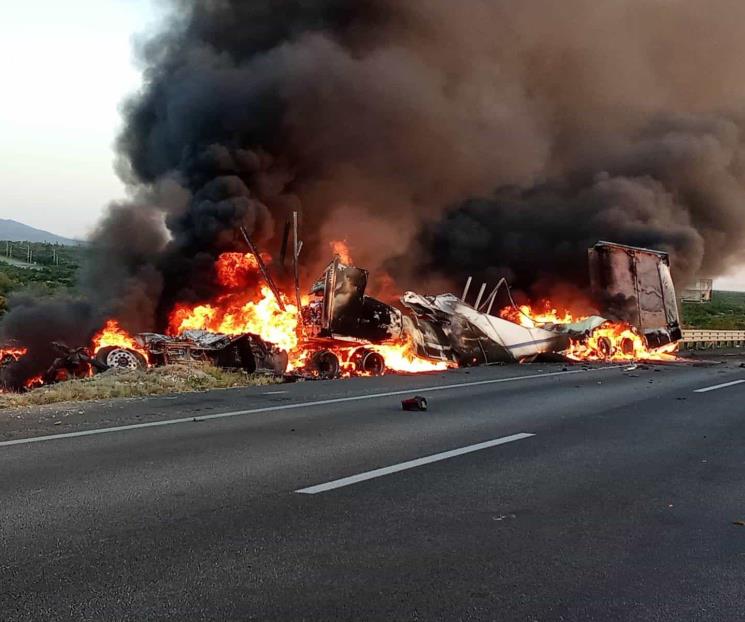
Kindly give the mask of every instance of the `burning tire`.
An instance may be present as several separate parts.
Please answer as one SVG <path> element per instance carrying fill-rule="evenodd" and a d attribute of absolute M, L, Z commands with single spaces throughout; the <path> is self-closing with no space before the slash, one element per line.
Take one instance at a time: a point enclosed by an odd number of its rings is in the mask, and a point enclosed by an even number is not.
<path fill-rule="evenodd" d="M 133 350 L 116 346 L 106 346 L 97 351 L 95 357 L 98 362 L 103 364 L 110 368 L 122 369 L 139 370 L 147 368 L 147 359 L 140 353 Z"/>
<path fill-rule="evenodd" d="M 606 336 L 602 336 L 597 339 L 597 348 L 598 352 L 602 358 L 607 359 L 611 358 L 613 353 L 613 345 L 610 339 Z"/>
<path fill-rule="evenodd" d="M 308 367 L 317 377 L 324 379 L 331 379 L 335 378 L 339 375 L 340 367 L 340 363 L 338 357 L 332 352 L 328 350 L 320 350 L 313 353 L 309 360 Z"/>
<path fill-rule="evenodd" d="M 635 348 L 634 340 L 628 337 L 624 337 L 621 341 L 620 345 L 620 349 L 624 355 L 630 356 L 634 354 Z"/>
<path fill-rule="evenodd" d="M 369 350 L 365 348 L 360 348 L 354 352 L 351 358 L 357 372 L 374 376 L 379 376 L 385 374 L 385 359 L 380 353 Z"/>

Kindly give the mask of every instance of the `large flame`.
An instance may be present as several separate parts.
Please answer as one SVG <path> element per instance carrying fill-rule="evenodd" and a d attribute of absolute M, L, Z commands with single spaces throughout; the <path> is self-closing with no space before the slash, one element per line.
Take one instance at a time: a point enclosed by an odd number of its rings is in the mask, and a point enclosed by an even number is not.
<path fill-rule="evenodd" d="M 643 337 L 636 332 L 631 326 L 623 323 L 608 323 L 592 331 L 591 335 L 584 341 L 572 341 L 570 347 L 565 353 L 568 357 L 578 360 L 605 361 L 668 360 L 675 360 L 678 343 L 671 343 L 659 348 L 652 349 L 648 347 Z"/>
<path fill-rule="evenodd" d="M 370 349 L 382 355 L 385 361 L 387 369 L 400 372 L 417 373 L 435 371 L 445 371 L 449 366 L 448 362 L 440 361 L 437 362 L 421 358 L 416 354 L 414 345 L 410 340 L 400 344 L 376 345 L 369 346 Z"/>
<path fill-rule="evenodd" d="M 346 241 L 340 240 L 335 240 L 330 243 L 331 249 L 334 255 L 338 255 L 341 262 L 347 265 L 353 265 L 353 260 L 352 260 L 349 247 Z"/>
<path fill-rule="evenodd" d="M 252 254 L 224 253 L 216 261 L 216 270 L 219 284 L 227 290 L 211 301 L 194 305 L 183 303 L 176 304 L 169 316 L 169 333 L 177 335 L 187 330 L 199 329 L 229 334 L 253 333 L 289 352 L 289 369 L 298 369 L 305 365 L 312 344 L 304 342 L 297 305 L 292 303 L 281 293 L 284 311 L 269 287 L 265 285 L 255 286 L 258 281 L 258 264 Z M 434 362 L 418 357 L 411 342 L 381 345 L 371 345 L 368 347 L 384 356 L 387 370 L 413 372 L 435 371 L 446 369 L 448 364 L 441 362 Z M 344 371 L 353 374 L 353 365 L 349 362 L 351 353 L 359 346 L 331 348 L 339 359 Z M 348 247 L 344 242 L 339 241 L 332 243 L 332 248 L 344 263 L 352 263 Z"/>
<path fill-rule="evenodd" d="M 270 288 L 265 285 L 257 286 L 259 275 L 258 262 L 252 254 L 224 253 L 218 257 L 216 264 L 217 281 L 226 290 L 211 301 L 194 305 L 183 303 L 176 304 L 169 315 L 169 334 L 178 335 L 187 330 L 203 330 L 234 335 L 248 332 L 259 335 L 264 340 L 275 344 L 290 353 L 291 367 L 298 355 L 297 351 L 299 340 L 299 314 L 297 306 L 282 295 L 283 310 Z M 270 261 L 270 256 L 264 256 L 265 261 Z"/>
<path fill-rule="evenodd" d="M 169 333 L 177 335 L 186 330 L 198 329 L 228 334 L 253 333 L 289 352 L 295 350 L 298 344 L 298 307 L 283 299 L 285 310 L 280 309 L 279 304 L 268 286 L 261 286 L 258 300 L 251 300 L 252 296 L 247 292 L 242 294 L 232 293 L 219 296 L 212 302 L 198 305 L 177 304 L 169 316 Z"/>
<path fill-rule="evenodd" d="M 542 325 L 551 323 L 556 324 L 566 324 L 583 319 L 582 317 L 576 318 L 567 310 L 558 311 L 557 308 L 548 301 L 544 301 L 540 306 L 522 305 L 518 307 L 509 306 L 502 309 L 499 314 L 502 318 L 521 325 L 528 328 L 534 328 Z"/>
<path fill-rule="evenodd" d="M 134 338 L 122 328 L 117 321 L 113 319 L 109 319 L 101 330 L 92 338 L 92 352 L 98 352 L 101 348 L 113 346 L 133 350 L 139 352 L 147 358 L 147 352 L 142 349 Z"/>
<path fill-rule="evenodd" d="M 258 273 L 258 262 L 254 255 L 247 253 L 230 252 L 221 254 L 218 258 L 215 264 L 215 268 L 219 284 L 227 288 L 238 288 L 245 284 L 247 280 L 254 278 Z M 265 260 L 270 259 L 267 255 L 261 258 Z"/>
<path fill-rule="evenodd" d="M 672 360 L 676 360 L 677 343 L 668 344 L 659 348 L 649 348 L 644 338 L 631 325 L 621 322 L 607 322 L 594 330 L 585 340 L 571 340 L 570 347 L 563 353 L 574 360 L 597 361 Z M 559 307 L 546 300 L 534 307 L 530 305 L 522 305 L 518 307 L 506 307 L 500 311 L 500 317 L 529 328 L 541 327 L 550 324 L 565 324 L 583 321 L 589 315 L 574 315 L 565 309 L 558 311 Z"/>

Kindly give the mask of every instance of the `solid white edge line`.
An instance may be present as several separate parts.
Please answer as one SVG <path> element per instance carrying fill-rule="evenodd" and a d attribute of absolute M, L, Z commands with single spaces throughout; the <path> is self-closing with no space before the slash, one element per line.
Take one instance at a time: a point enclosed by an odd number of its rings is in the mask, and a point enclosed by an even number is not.
<path fill-rule="evenodd" d="M 380 477 L 432 463 L 496 446 L 535 436 L 530 433 L 520 433 L 460 448 L 439 453 L 377 469 L 305 488 L 293 491 L 300 494 L 316 494 L 336 489 Z"/>
<path fill-rule="evenodd" d="M 745 379 L 741 379 L 739 380 L 733 381 L 721 384 L 715 385 L 694 390 L 693 392 L 698 393 L 705 393 L 711 391 L 736 385 L 743 383 L 745 383 Z"/>
<path fill-rule="evenodd" d="M 425 393 L 452 389 L 503 383 L 516 381 L 609 370 L 618 369 L 624 366 L 612 366 L 600 368 L 585 369 L 534 374 L 506 378 L 502 378 L 421 388 L 411 388 L 389 392 L 370 394 L 297 403 L 275 405 L 266 407 L 196 416 L 120 426 L 34 437 L 5 441 L 0 441 L 0 447 L 87 436 L 179 424 L 192 422 L 235 417 L 245 415 L 288 410 L 355 401 L 372 399 L 417 393 Z"/>

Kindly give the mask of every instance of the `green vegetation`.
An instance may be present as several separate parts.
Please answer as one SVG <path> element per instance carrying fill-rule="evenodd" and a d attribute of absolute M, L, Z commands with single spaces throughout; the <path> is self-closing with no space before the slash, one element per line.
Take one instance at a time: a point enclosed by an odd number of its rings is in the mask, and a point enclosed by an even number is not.
<path fill-rule="evenodd" d="M 83 379 L 64 382 L 40 388 L 21 394 L 0 394 L 0 409 L 23 407 L 64 402 L 122 398 L 142 397 L 236 387 L 273 384 L 282 380 L 275 377 L 221 369 L 210 365 L 195 365 L 175 365 L 153 368 L 141 371 L 119 370 L 112 370 Z"/>
<path fill-rule="evenodd" d="M 0 315 L 5 312 L 8 293 L 17 290 L 31 288 L 36 295 L 42 296 L 74 287 L 77 272 L 86 251 L 85 247 L 62 246 L 53 244 L 0 241 Z M 28 263 L 29 251 L 33 262 Z"/>
<path fill-rule="evenodd" d="M 684 327 L 713 330 L 745 330 L 745 292 L 713 291 L 712 303 L 681 303 L 681 309 L 682 319 Z"/>

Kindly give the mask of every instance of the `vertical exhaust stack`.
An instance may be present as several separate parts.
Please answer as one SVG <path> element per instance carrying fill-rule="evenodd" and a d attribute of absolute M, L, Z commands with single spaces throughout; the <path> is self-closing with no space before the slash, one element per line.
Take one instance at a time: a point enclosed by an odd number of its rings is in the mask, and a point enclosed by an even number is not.
<path fill-rule="evenodd" d="M 637 328 L 646 339 L 649 347 L 654 348 L 679 340 L 682 336 L 675 290 L 670 271 L 669 255 L 664 252 L 601 241 L 588 251 L 591 287 L 602 314 L 610 319 L 626 322 Z"/>

